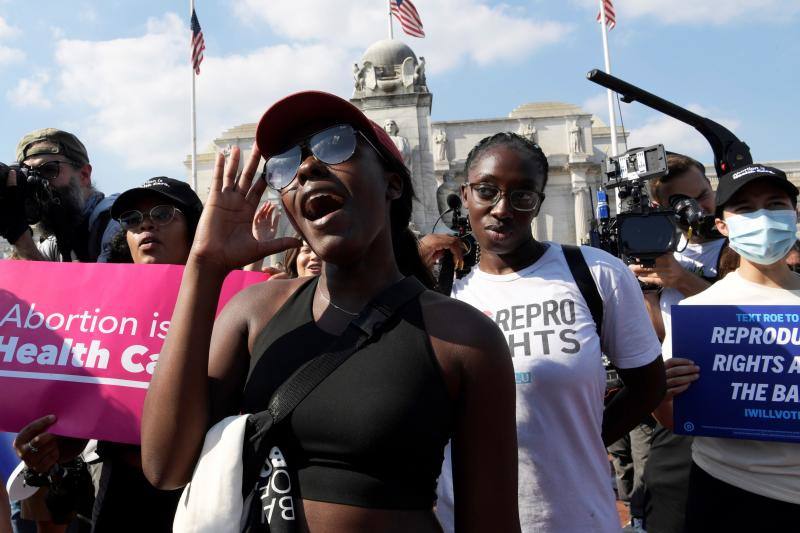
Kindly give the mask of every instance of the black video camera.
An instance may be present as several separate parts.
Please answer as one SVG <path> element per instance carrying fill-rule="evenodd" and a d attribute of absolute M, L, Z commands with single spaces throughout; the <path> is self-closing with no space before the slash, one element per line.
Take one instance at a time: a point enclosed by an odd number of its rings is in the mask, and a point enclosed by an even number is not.
<path fill-rule="evenodd" d="M 450 250 L 446 251 L 440 263 L 439 271 L 436 275 L 437 287 L 440 292 L 449 296 L 451 292 L 454 276 L 459 279 L 466 275 L 477 262 L 478 258 L 478 245 L 471 233 L 468 218 L 461 211 L 462 206 L 459 185 L 450 181 L 445 181 L 437 188 L 437 203 L 440 216 L 436 223 L 440 220 L 449 228 L 454 231 L 464 244 L 466 250 L 464 256 L 463 265 L 459 268 L 455 268 L 454 259 Z M 435 231 L 436 225 L 435 223 L 432 231 Z"/>
<path fill-rule="evenodd" d="M 22 202 L 25 215 L 25 222 L 29 225 L 38 223 L 41 219 L 43 214 L 50 204 L 59 203 L 58 199 L 54 196 L 48 180 L 43 177 L 33 169 L 15 163 L 11 165 L 0 163 L 0 199 L 5 200 L 10 191 L 7 185 L 9 171 L 15 171 L 17 189 L 13 194 Z"/>
<path fill-rule="evenodd" d="M 621 203 L 617 217 L 610 217 L 605 190 L 598 192 L 598 220 L 594 238 L 597 246 L 618 256 L 627 262 L 636 262 L 650 267 L 658 256 L 675 251 L 680 238 L 680 229 L 707 237 L 715 236 L 714 214 L 704 214 L 695 200 L 684 195 L 673 195 L 669 200 L 671 208 L 652 207 L 647 193 L 646 182 L 667 175 L 668 171 L 664 147 L 660 144 L 644 148 L 636 148 L 603 162 L 603 171 L 607 178 L 606 192 L 617 189 Z"/>
<path fill-rule="evenodd" d="M 651 266 L 656 257 L 675 250 L 680 236 L 679 228 L 706 237 L 720 236 L 715 230 L 713 214 L 704 214 L 695 200 L 684 195 L 674 195 L 668 199 L 671 208 L 651 208 L 644 182 L 667 175 L 666 153 L 662 144 L 649 147 L 634 149 L 608 160 L 603 167 L 608 180 L 605 190 L 618 189 L 621 202 L 618 217 L 610 217 L 606 191 L 598 190 L 598 207 L 596 225 L 591 234 L 591 245 L 604 249 L 628 262 L 632 260 Z M 711 120 L 696 114 L 611 75 L 596 69 L 586 74 L 589 80 L 620 94 L 622 101 L 628 103 L 636 101 L 694 127 L 709 143 L 713 151 L 715 168 L 719 176 L 752 163 L 749 147 L 726 128 Z"/>

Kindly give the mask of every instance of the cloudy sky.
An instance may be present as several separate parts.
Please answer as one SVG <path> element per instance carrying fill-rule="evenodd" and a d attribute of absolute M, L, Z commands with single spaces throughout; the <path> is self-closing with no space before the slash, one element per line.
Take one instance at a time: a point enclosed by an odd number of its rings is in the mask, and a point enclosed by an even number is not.
<path fill-rule="evenodd" d="M 0 0 L 0 162 L 12 161 L 17 140 L 31 129 L 52 126 L 75 132 L 87 145 L 100 189 L 109 193 L 129 188 L 156 174 L 186 178 L 182 162 L 190 150 L 190 88 L 188 4 L 187 0 Z M 727 125 L 750 146 L 756 161 L 800 160 L 800 0 L 615 0 L 618 25 L 610 34 L 613 73 L 618 76 Z M 428 61 L 428 84 L 434 95 L 433 120 L 500 117 L 525 102 L 560 101 L 575 103 L 606 117 L 603 90 L 585 80 L 585 73 L 603 62 L 596 0 L 415 0 L 428 38 L 400 37 Z M 324 89 L 348 98 L 352 90 L 352 67 L 369 44 L 388 35 L 385 0 L 197 0 L 197 11 L 206 39 L 205 59 L 198 82 L 198 144 L 201 149 L 227 128 L 256 120 L 272 102 L 291 91 L 309 88 Z M 710 163 L 712 157 L 703 138 L 690 128 L 636 104 L 622 106 L 625 127 L 632 131 L 631 144 L 664 143 L 670 150 L 686 152 Z"/>

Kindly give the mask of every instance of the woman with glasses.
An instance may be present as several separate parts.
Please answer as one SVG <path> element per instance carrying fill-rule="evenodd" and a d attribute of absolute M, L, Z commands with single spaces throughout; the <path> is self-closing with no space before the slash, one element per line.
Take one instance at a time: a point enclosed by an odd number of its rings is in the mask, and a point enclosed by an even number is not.
<path fill-rule="evenodd" d="M 165 177 L 156 177 L 148 180 L 139 187 L 124 192 L 115 200 L 111 208 L 111 214 L 122 226 L 120 233 L 111 240 L 115 262 L 130 262 L 138 264 L 185 264 L 203 206 L 199 198 L 185 182 Z M 99 486 L 93 512 L 93 532 L 148 531 L 153 533 L 170 531 L 180 491 L 163 491 L 153 488 L 142 473 L 140 448 L 136 446 L 100 441 L 97 450 L 102 462 Z M 62 437 L 48 433 L 47 429 L 55 423 L 56 419 L 53 415 L 34 421 L 20 431 L 14 443 L 17 452 L 30 468 L 42 473 L 48 472 L 53 465 L 73 459 L 86 447 L 87 440 Z"/>
<path fill-rule="evenodd" d="M 515 369 L 517 434 L 519 446 L 519 508 L 522 531 L 565 531 L 619 532 L 620 524 L 615 505 L 605 447 L 635 426 L 659 401 L 665 388 L 660 346 L 649 323 L 638 284 L 624 263 L 597 248 L 572 248 L 577 267 L 582 258 L 586 282 L 598 292 L 603 318 L 595 325 L 591 309 L 577 285 L 562 246 L 554 242 L 539 242 L 533 237 L 531 224 L 541 208 L 548 176 L 548 161 L 540 146 L 514 133 L 500 133 L 486 138 L 472 149 L 465 163 L 466 181 L 461 194 L 473 234 L 480 247 L 480 262 L 467 276 L 453 283 L 452 296 L 475 307 L 493 319 L 505 334 Z M 453 531 L 453 488 L 451 484 L 451 462 L 444 465 L 437 513 L 448 531 Z M 604 408 L 605 373 L 601 357 L 604 352 L 615 365 L 627 386 Z M 451 240 L 440 236 L 422 241 L 426 257 L 435 257 L 440 249 L 458 250 Z"/>
<path fill-rule="evenodd" d="M 431 285 L 430 275 L 419 255 L 416 241 L 408 228 L 413 196 L 409 172 L 389 135 L 348 102 L 326 93 L 304 91 L 273 104 L 259 122 L 253 154 L 238 179 L 239 151 L 235 147 L 226 166 L 222 154 L 217 159 L 209 199 L 189 258 L 172 323 L 145 404 L 142 426 L 144 470 L 154 485 L 174 489 L 189 481 L 209 427 L 228 415 L 264 411 L 273 391 L 300 365 L 324 351 L 375 296 L 410 274 Z M 516 462 L 512 370 L 507 348 L 497 328 L 478 311 L 428 290 L 397 310 L 376 339 L 354 353 L 309 394 L 280 426 L 289 464 L 295 463 L 301 503 L 289 513 L 275 511 L 265 503 L 257 514 L 275 530 L 275 520 L 290 521 L 301 531 L 396 532 L 441 532 L 433 512 L 436 484 L 447 439 L 453 436 L 458 520 L 462 531 L 519 531 L 516 504 Z M 325 264 L 320 276 L 274 281 L 250 287 L 233 298 L 214 323 L 214 313 L 222 281 L 228 272 L 259 257 L 301 244 L 297 239 L 255 240 L 249 225 L 266 186 L 276 189 L 292 225 Z M 260 178 L 255 179 L 260 156 L 267 160 Z"/>

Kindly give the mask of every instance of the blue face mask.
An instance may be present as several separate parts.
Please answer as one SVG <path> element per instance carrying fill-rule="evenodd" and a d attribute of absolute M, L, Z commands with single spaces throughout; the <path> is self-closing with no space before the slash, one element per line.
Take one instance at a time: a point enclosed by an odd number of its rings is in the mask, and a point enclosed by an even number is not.
<path fill-rule="evenodd" d="M 746 259 L 754 263 L 765 265 L 776 263 L 786 256 L 796 241 L 797 223 L 797 216 L 795 210 L 773 210 L 761 209 L 752 212 L 729 216 L 725 218 L 729 232 L 730 247 Z"/>

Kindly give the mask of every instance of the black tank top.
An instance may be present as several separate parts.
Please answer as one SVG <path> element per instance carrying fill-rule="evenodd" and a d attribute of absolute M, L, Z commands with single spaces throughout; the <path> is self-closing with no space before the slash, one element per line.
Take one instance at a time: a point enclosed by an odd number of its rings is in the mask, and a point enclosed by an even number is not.
<path fill-rule="evenodd" d="M 386 326 L 379 338 L 352 355 L 300 403 L 283 425 L 281 436 L 290 463 L 298 466 L 299 493 L 304 499 L 382 509 L 431 509 L 435 501 L 437 479 L 440 473 L 444 448 L 452 433 L 454 410 L 447 391 L 442 371 L 434 355 L 423 321 L 419 302 L 416 298 L 400 309 Z M 317 277 L 299 287 L 256 339 L 247 383 L 244 391 L 242 411 L 252 413 L 265 409 L 273 392 L 299 366 L 324 351 L 336 336 L 326 333 L 316 326 L 311 312 Z"/>

